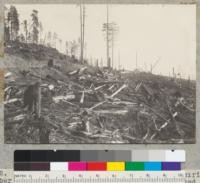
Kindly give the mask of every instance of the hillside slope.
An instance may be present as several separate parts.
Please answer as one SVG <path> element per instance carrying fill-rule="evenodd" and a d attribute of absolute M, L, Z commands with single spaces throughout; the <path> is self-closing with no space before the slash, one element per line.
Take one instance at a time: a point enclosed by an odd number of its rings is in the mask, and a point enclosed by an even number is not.
<path fill-rule="evenodd" d="M 13 47 L 12 50 L 7 49 L 6 57 L 3 63 L 7 70 L 5 74 L 5 142 L 8 143 L 195 143 L 195 94 L 196 88 L 194 81 L 183 80 L 156 75 L 150 73 L 134 72 L 125 73 L 113 70 L 96 68 L 86 65 L 75 63 L 70 58 L 62 57 L 54 50 L 50 53 L 51 49 L 35 46 L 36 52 L 29 48 L 24 49 Z M 37 106 L 31 111 L 26 107 L 24 99 L 28 89 L 37 83 L 39 83 L 41 103 L 37 101 Z M 48 66 L 49 58 L 54 60 L 54 66 Z M 35 94 L 28 98 L 37 98 L 39 97 Z M 36 56 L 39 48 L 41 56 Z M 38 104 L 40 109 L 40 116 L 38 113 Z"/>

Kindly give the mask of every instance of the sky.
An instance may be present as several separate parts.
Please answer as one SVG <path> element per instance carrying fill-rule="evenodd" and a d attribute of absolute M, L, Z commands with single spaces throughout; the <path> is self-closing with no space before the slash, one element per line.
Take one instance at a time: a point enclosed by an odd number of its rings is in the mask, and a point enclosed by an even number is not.
<path fill-rule="evenodd" d="M 119 29 L 115 37 L 114 50 L 114 66 L 118 68 L 119 62 L 121 66 L 128 70 L 132 70 L 136 69 L 136 59 L 137 61 L 137 69 L 148 71 L 150 70 L 150 66 L 155 64 L 159 60 L 153 70 L 153 74 L 172 75 L 172 70 L 173 66 L 176 73 L 180 73 L 183 78 L 196 78 L 196 5 L 127 5 L 113 4 L 109 6 L 109 20 L 116 23 Z M 74 4 L 25 4 L 15 4 L 19 14 L 19 18 L 21 22 L 26 19 L 31 21 L 30 15 L 33 9 L 39 10 L 38 11 L 39 20 L 43 23 L 44 32 L 52 31 L 57 33 L 59 38 L 63 39 L 63 45 L 59 49 L 64 53 L 65 41 L 79 40 L 80 34 L 80 10 L 78 5 Z M 85 41 L 86 45 L 85 50 L 85 58 L 89 60 L 103 60 L 105 66 L 106 62 L 106 42 L 102 30 L 102 26 L 106 21 L 106 4 L 87 4 L 86 6 L 85 33 Z"/>

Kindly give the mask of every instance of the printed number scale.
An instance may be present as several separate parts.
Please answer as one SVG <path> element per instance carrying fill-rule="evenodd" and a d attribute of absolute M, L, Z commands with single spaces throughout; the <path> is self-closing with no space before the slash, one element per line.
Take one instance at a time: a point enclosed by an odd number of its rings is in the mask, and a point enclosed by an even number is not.
<path fill-rule="evenodd" d="M 185 175 L 184 171 L 172 172 L 130 172 L 124 172 L 126 171 L 120 172 L 68 172 L 60 171 L 38 172 L 29 172 L 31 171 L 23 172 L 18 172 L 14 171 L 14 177 L 15 183 L 134 183 L 132 182 L 141 183 L 183 183 L 185 182 L 184 175 Z"/>

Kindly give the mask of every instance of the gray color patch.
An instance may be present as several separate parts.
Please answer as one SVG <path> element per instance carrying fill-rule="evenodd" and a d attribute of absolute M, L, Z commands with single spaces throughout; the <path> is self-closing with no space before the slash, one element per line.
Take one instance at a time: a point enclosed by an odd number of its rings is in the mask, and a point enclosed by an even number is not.
<path fill-rule="evenodd" d="M 98 161 L 115 161 L 115 151 L 111 150 L 107 151 L 98 151 Z"/>
<path fill-rule="evenodd" d="M 97 161 L 98 159 L 98 152 L 93 150 L 89 151 L 91 150 L 84 150 L 86 151 L 81 151 L 80 154 L 80 160 L 83 161 Z"/>
<path fill-rule="evenodd" d="M 132 152 L 132 161 L 138 162 L 142 162 L 150 160 L 149 159 L 149 155 L 148 150 L 135 150 L 133 151 Z"/>
<path fill-rule="evenodd" d="M 150 150 L 148 154 L 148 157 L 149 161 L 165 161 L 165 151 L 159 150 Z"/>
<path fill-rule="evenodd" d="M 115 151 L 115 155 L 114 155 L 115 157 L 115 161 L 130 161 L 132 156 L 132 155 L 131 151 L 125 150 L 118 150 L 120 151 Z"/>

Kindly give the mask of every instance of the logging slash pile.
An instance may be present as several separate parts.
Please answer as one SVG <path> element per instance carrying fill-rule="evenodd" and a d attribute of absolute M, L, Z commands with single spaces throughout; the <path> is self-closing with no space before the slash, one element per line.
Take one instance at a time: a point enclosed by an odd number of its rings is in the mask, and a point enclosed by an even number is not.
<path fill-rule="evenodd" d="M 4 96 L 5 143 L 9 143 L 195 143 L 195 81 L 166 77 L 144 72 L 129 72 L 112 70 L 107 68 L 94 68 L 84 65 L 71 71 L 58 67 L 52 61 L 41 68 L 31 68 L 28 70 L 23 70 L 15 68 L 9 68 L 4 74 L 5 79 Z"/>

